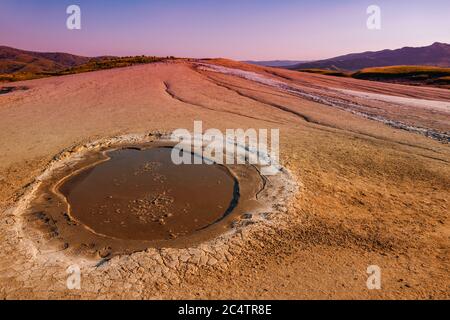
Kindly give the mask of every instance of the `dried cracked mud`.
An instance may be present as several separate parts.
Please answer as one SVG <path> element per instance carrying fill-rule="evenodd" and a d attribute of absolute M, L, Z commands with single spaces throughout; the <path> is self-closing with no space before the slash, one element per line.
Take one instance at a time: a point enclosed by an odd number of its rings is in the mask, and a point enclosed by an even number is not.
<path fill-rule="evenodd" d="M 65 255 L 82 256 L 88 259 L 110 259 L 114 256 L 130 254 L 150 248 L 186 248 L 193 247 L 235 230 L 241 219 L 258 214 L 265 217 L 280 200 L 274 200 L 275 196 L 285 200 L 294 190 L 294 183 L 285 171 L 274 177 L 263 176 L 258 167 L 249 163 L 229 165 L 212 163 L 175 165 L 172 161 L 172 150 L 183 156 L 185 151 L 176 148 L 170 137 L 158 138 L 151 133 L 131 136 L 127 135 L 90 143 L 82 152 L 70 152 L 68 156 L 54 162 L 29 189 L 16 213 L 22 216 L 23 232 L 34 237 L 45 235 L 39 250 L 54 251 L 63 248 Z M 193 164 L 197 153 L 187 153 Z M 132 146 L 128 144 L 130 140 L 136 141 Z"/>
<path fill-rule="evenodd" d="M 0 126 L 3 130 L 0 140 L 0 298 L 121 298 L 130 299 L 191 298 L 364 298 L 421 298 L 448 299 L 450 286 L 448 202 L 450 191 L 450 154 L 448 146 L 450 92 L 443 89 L 413 87 L 323 76 L 255 66 L 224 60 L 190 61 L 186 60 L 29 81 L 16 84 L 29 88 L 0 94 Z M 192 129 L 194 120 L 202 120 L 205 128 L 280 128 L 280 160 L 283 170 L 276 176 L 265 177 L 264 185 L 258 172 L 253 170 L 254 180 L 238 168 L 229 168 L 241 187 L 250 186 L 240 197 L 247 197 L 249 205 L 225 215 L 226 209 L 216 211 L 220 222 L 201 221 L 186 232 L 169 229 L 173 203 L 170 196 L 165 196 L 145 195 L 140 199 L 125 199 L 116 203 L 118 225 L 128 219 L 121 215 L 126 201 L 142 200 L 141 204 L 129 205 L 136 221 L 148 222 L 156 236 L 147 243 L 132 228 L 105 235 L 101 223 L 71 213 L 64 201 L 77 203 L 89 193 L 76 193 L 78 175 L 67 175 L 79 169 L 81 174 L 96 161 L 119 156 L 115 151 L 143 152 L 126 147 L 158 143 L 176 128 Z M 144 159 L 134 172 L 154 182 L 171 178 L 156 169 L 158 161 Z M 367 290 L 368 265 L 379 265 L 382 271 L 382 290 Z M 79 265 L 81 272 L 81 290 L 69 290 L 66 285 L 68 266 Z M 230 175 L 216 173 L 215 181 L 230 178 L 220 204 L 211 201 L 211 205 L 225 207 L 232 199 Z M 92 193 L 108 197 L 113 190 L 105 187 Z M 124 245 L 124 238 L 138 242 L 139 246 Z M 139 210 L 156 205 L 162 210 Z"/>

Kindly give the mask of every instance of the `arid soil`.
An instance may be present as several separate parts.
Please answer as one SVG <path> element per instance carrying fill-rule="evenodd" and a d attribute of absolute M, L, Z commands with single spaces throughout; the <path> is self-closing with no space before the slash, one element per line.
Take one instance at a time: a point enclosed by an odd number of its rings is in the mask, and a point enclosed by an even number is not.
<path fill-rule="evenodd" d="M 450 151 L 448 145 L 450 126 L 450 90 L 415 87 L 317 75 L 248 65 L 226 60 L 206 60 L 160 63 L 16 83 L 29 89 L 0 94 L 0 298 L 52 298 L 122 298 L 126 299 L 197 298 L 279 298 L 446 299 L 450 298 L 450 228 L 448 215 L 450 194 Z M 203 120 L 203 128 L 269 128 L 280 128 L 280 160 L 287 176 L 277 180 L 279 193 L 266 196 L 274 203 L 266 212 L 244 215 L 235 221 L 234 231 L 191 248 L 154 248 L 109 259 L 87 259 L 66 247 L 50 246 L 45 235 L 30 231 L 23 214 L 24 199 L 39 177 L 53 164 L 101 139 L 129 134 L 168 133 L 177 128 L 193 129 L 193 120 Z M 366 269 L 370 264 L 381 267 L 382 290 L 368 290 Z M 78 265 L 81 270 L 81 290 L 68 290 L 66 284 L 69 265 Z"/>

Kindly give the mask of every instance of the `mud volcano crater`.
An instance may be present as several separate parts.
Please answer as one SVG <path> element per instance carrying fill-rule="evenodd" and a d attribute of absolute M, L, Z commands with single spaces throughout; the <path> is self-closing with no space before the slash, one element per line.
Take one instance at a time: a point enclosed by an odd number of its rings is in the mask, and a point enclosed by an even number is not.
<path fill-rule="evenodd" d="M 172 145 L 160 141 L 136 145 L 106 146 L 86 152 L 74 161 L 68 163 L 54 171 L 50 178 L 42 181 L 25 215 L 27 232 L 33 233 L 38 243 L 47 247 L 73 254 L 106 257 L 118 254 L 129 253 L 153 247 L 172 247 L 179 248 L 188 247 L 213 238 L 229 230 L 234 222 L 247 212 L 258 206 L 257 195 L 265 188 L 265 181 L 257 167 L 249 165 L 191 164 L 175 165 L 171 159 Z M 199 157 L 195 153 L 190 153 L 190 157 Z"/>

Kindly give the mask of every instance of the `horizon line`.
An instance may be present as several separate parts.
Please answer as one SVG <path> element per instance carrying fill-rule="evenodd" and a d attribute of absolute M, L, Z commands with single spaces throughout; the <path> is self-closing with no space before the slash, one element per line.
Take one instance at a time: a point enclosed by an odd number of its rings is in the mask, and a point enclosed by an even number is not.
<path fill-rule="evenodd" d="M 303 61 L 308 62 L 324 60 L 330 59 L 341 56 L 351 54 L 374 52 L 382 51 L 387 50 L 397 50 L 407 48 L 418 48 L 431 46 L 437 44 L 441 44 L 450 45 L 450 43 L 435 41 L 430 44 L 418 46 L 406 46 L 398 47 L 393 49 L 387 48 L 376 50 L 370 50 L 354 52 L 349 52 L 326 58 L 310 59 L 302 59 L 298 58 L 292 59 L 288 58 L 260 59 L 235 59 L 228 57 L 224 56 L 212 57 L 200 57 L 178 56 L 173 54 L 165 55 L 143 54 L 117 55 L 112 54 L 90 55 L 86 55 L 79 53 L 75 53 L 71 51 L 63 51 L 55 50 L 45 51 L 29 49 L 24 49 L 9 45 L 5 44 L 0 44 L 0 47 L 5 47 L 18 50 L 31 52 L 42 53 L 49 53 L 68 54 L 76 56 L 88 58 L 111 57 L 133 57 L 140 56 L 171 57 L 190 59 L 225 59 L 242 62 L 246 62 L 250 61 L 255 62 L 283 61 Z"/>

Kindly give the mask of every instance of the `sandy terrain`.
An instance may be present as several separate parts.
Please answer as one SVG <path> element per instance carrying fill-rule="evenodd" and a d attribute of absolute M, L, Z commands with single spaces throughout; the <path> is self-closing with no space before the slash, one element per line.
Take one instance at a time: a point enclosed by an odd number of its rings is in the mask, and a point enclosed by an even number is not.
<path fill-rule="evenodd" d="M 290 299 L 333 298 L 450 299 L 450 228 L 448 215 L 450 194 L 450 152 L 448 145 L 450 125 L 449 90 L 378 83 L 252 66 L 225 60 L 207 60 L 199 64 L 194 61 L 161 63 L 17 83 L 30 88 L 0 95 L 0 298 L 286 298 Z M 153 249 L 111 259 L 92 261 L 78 256 L 66 248 L 42 249 L 45 236 L 29 232 L 18 205 L 30 186 L 57 159 L 99 139 L 134 133 L 170 132 L 178 128 L 193 129 L 193 120 L 202 120 L 205 128 L 280 128 L 280 162 L 290 172 L 297 185 L 296 194 L 275 200 L 269 219 L 244 218 L 236 232 L 193 248 L 179 249 Z M 368 265 L 378 265 L 382 271 L 382 290 L 368 290 L 366 286 Z M 81 290 L 66 289 L 67 267 L 73 264 L 81 266 Z M 423 108 L 423 100 L 431 100 L 430 104 Z"/>

